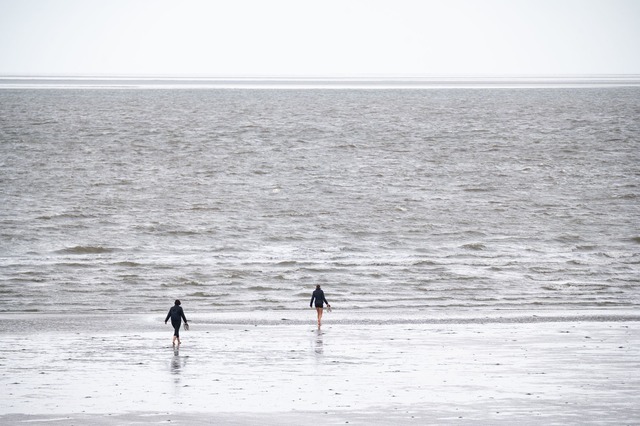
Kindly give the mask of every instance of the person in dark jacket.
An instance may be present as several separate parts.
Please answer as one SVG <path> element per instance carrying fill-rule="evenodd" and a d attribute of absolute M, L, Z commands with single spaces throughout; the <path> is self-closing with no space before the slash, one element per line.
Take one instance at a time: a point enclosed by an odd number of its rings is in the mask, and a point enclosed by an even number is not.
<path fill-rule="evenodd" d="M 180 345 L 179 331 L 181 324 L 181 320 L 184 320 L 185 324 L 189 324 L 185 316 L 180 300 L 175 300 L 174 306 L 171 307 L 165 320 L 165 324 L 167 324 L 168 320 L 171 319 L 171 323 L 174 329 L 173 344 L 175 347 L 176 341 Z"/>
<path fill-rule="evenodd" d="M 310 303 L 310 307 L 314 307 L 313 306 L 315 300 L 315 306 L 317 313 L 318 327 L 322 326 L 321 325 L 321 321 L 323 313 L 323 307 L 326 302 L 327 307 L 330 308 L 330 305 L 326 299 L 323 291 L 320 285 L 316 285 L 316 290 L 312 294 Z"/>

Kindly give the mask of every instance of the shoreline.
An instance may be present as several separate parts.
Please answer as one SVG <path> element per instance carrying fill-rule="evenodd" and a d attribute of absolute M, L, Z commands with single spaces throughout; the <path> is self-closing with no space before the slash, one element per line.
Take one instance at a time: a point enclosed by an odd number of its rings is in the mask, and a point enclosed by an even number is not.
<path fill-rule="evenodd" d="M 70 316 L 64 322 L 40 315 L 10 315 L 2 319 L 0 384 L 6 393 L 0 408 L 0 422 L 54 424 L 137 424 L 169 422 L 173 424 L 249 424 L 258 421 L 264 424 L 301 423 L 312 417 L 332 423 L 369 424 L 427 423 L 520 424 L 630 424 L 640 419 L 635 396 L 640 380 L 630 373 L 640 367 L 640 321 L 615 317 L 615 321 L 591 321 L 581 317 L 564 317 L 564 321 L 464 323 L 358 323 L 340 322 L 339 311 L 326 314 L 322 329 L 316 329 L 312 311 L 300 311 L 308 324 L 247 322 L 223 323 L 221 317 L 208 319 L 193 312 L 191 331 L 180 333 L 184 343 L 175 351 L 171 346 L 171 327 L 157 322 L 161 315 Z"/>
<path fill-rule="evenodd" d="M 640 314 L 635 310 L 627 308 L 555 309 L 463 309 L 454 311 L 446 309 L 353 309 L 343 310 L 334 307 L 332 312 L 325 311 L 323 319 L 334 325 L 399 325 L 418 324 L 422 325 L 457 324 L 565 323 L 570 322 L 640 322 Z M 0 327 L 7 328 L 17 327 L 24 323 L 35 325 L 40 328 L 49 322 L 63 318 L 68 320 L 65 326 L 70 330 L 84 327 L 79 325 L 86 319 L 90 320 L 89 324 L 107 324 L 114 318 L 126 318 L 126 323 L 145 329 L 164 320 L 166 313 L 158 311 L 132 314 L 120 311 L 74 312 L 69 311 L 57 312 L 8 311 L 1 314 Z M 208 325 L 279 325 L 302 326 L 315 324 L 315 308 L 300 308 L 302 309 L 246 310 L 218 310 L 214 312 L 190 309 L 187 311 L 189 322 Z"/>

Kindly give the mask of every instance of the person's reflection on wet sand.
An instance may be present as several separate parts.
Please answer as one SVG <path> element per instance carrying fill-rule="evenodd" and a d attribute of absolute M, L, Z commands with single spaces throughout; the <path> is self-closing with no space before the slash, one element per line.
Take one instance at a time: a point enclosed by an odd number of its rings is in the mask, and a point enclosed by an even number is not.
<path fill-rule="evenodd" d="M 318 355 L 322 355 L 324 351 L 323 344 L 323 332 L 320 328 L 316 330 L 315 343 L 315 353 Z"/>
<path fill-rule="evenodd" d="M 179 355 L 179 346 L 173 347 L 173 357 L 171 361 L 171 374 L 177 376 L 175 380 L 178 382 L 179 380 L 179 376 L 183 367 L 186 365 L 187 357 Z"/>

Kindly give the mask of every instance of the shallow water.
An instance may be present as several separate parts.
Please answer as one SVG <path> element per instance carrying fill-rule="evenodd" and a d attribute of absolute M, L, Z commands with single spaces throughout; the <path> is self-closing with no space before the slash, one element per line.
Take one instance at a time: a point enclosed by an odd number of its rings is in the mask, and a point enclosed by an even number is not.
<path fill-rule="evenodd" d="M 603 88 L 403 90 L 0 90 L 0 310 L 46 312 L 89 311 L 165 312 L 176 298 L 182 299 L 187 312 L 247 311 L 256 309 L 287 310 L 307 307 L 313 286 L 322 284 L 330 302 L 344 310 L 495 310 L 636 309 L 640 304 L 640 220 L 640 88 Z"/>

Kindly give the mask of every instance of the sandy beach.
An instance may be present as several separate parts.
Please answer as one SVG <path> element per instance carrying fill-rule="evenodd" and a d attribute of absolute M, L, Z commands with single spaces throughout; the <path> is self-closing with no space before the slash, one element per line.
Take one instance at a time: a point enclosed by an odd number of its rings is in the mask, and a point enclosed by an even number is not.
<path fill-rule="evenodd" d="M 587 312 L 566 315 L 520 313 L 429 318 L 423 316 L 382 313 L 327 313 L 321 330 L 314 325 L 312 310 L 257 313 L 191 314 L 192 330 L 182 333 L 183 344 L 175 350 L 171 345 L 171 328 L 163 324 L 164 315 L 67 315 L 9 314 L 4 316 L 0 333 L 3 396 L 0 405 L 0 424 L 29 424 L 298 424 L 319 420 L 331 424 L 637 424 L 640 420 L 638 401 L 640 354 L 640 318 L 628 312 L 609 313 Z"/>

